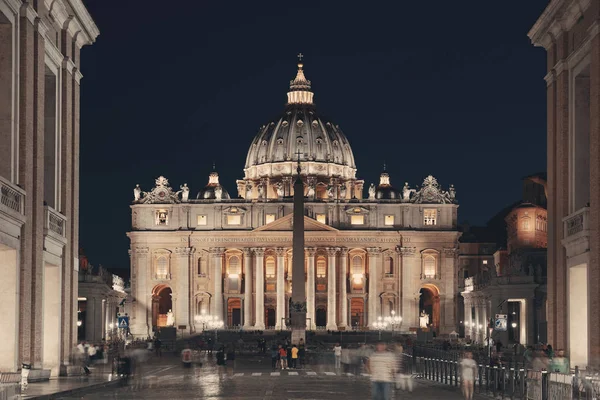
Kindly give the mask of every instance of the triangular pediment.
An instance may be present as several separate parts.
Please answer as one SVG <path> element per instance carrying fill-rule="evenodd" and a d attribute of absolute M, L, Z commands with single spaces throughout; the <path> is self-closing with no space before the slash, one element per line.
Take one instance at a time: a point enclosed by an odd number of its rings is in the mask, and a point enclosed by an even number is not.
<path fill-rule="evenodd" d="M 270 223 L 262 226 L 253 230 L 256 232 L 277 231 L 293 231 L 293 214 L 289 214 Z M 304 216 L 304 231 L 324 231 L 337 232 L 338 230 L 327 225 L 319 222 L 309 217 Z"/>

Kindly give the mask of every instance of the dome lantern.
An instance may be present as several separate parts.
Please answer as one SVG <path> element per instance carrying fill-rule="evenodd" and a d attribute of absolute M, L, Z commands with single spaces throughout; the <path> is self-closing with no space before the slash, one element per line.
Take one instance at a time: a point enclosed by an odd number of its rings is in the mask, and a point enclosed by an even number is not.
<path fill-rule="evenodd" d="M 303 68 L 303 64 L 302 60 L 303 56 L 301 52 L 298 55 L 299 60 L 298 65 L 298 70 L 295 79 L 290 81 L 290 90 L 287 95 L 288 97 L 288 104 L 313 104 L 313 94 L 311 91 L 311 82 L 307 80 L 304 74 Z"/>

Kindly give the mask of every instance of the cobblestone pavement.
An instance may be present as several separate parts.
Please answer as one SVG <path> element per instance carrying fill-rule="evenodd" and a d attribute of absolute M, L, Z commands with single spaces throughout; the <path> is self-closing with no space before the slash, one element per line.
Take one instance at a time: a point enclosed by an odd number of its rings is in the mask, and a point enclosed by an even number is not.
<path fill-rule="evenodd" d="M 257 400 L 304 399 L 325 400 L 350 399 L 371 399 L 370 379 L 366 374 L 350 375 L 337 372 L 324 366 L 314 366 L 304 370 L 272 371 L 267 363 L 251 358 L 236 361 L 235 367 L 221 368 L 215 366 L 213 361 L 205 359 L 202 367 L 183 368 L 175 358 L 165 360 L 160 368 L 141 366 L 129 385 L 118 388 L 110 388 L 83 395 L 58 397 L 65 400 L 84 399 L 90 400 L 115 399 L 242 399 Z M 413 393 L 403 392 L 396 392 L 394 399 L 419 399 L 423 400 L 434 399 L 438 400 L 442 399 L 457 400 L 462 398 L 456 388 L 440 385 L 433 385 L 417 380 Z"/>

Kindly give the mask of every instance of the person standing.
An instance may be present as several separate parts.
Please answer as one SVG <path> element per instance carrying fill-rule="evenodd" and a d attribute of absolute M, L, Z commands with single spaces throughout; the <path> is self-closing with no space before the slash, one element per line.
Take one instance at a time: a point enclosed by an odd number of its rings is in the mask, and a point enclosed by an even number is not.
<path fill-rule="evenodd" d="M 473 400 L 474 382 L 477 377 L 477 364 L 473 359 L 472 352 L 466 352 L 464 358 L 460 361 L 462 390 L 464 396 L 466 400 Z"/>
<path fill-rule="evenodd" d="M 273 371 L 277 369 L 277 366 L 279 357 L 279 353 L 278 349 L 276 345 L 273 345 L 271 350 L 271 354 L 272 368 Z"/>
<path fill-rule="evenodd" d="M 299 350 L 295 344 L 292 347 L 291 351 L 292 367 L 293 369 L 297 369 L 298 353 Z"/>
<path fill-rule="evenodd" d="M 341 365 L 341 360 L 342 348 L 339 343 L 336 343 L 336 344 L 333 349 L 334 350 L 335 362 L 335 368 L 337 371 L 340 367 Z"/>
<path fill-rule="evenodd" d="M 372 392 L 372 400 L 391 400 L 391 390 L 396 372 L 396 359 L 394 355 L 386 350 L 386 345 L 382 342 L 378 342 L 376 346 L 376 350 L 369 358 L 366 363 L 367 371 L 371 374 Z"/>
<path fill-rule="evenodd" d="M 306 355 L 305 350 L 305 346 L 302 340 L 301 338 L 298 350 L 298 357 L 301 370 L 302 369 L 305 367 L 305 357 Z"/>
<path fill-rule="evenodd" d="M 156 356 L 159 357 L 163 356 L 162 355 L 162 353 L 161 349 L 162 343 L 161 341 L 157 336 L 154 341 L 154 347 L 156 352 Z"/>
<path fill-rule="evenodd" d="M 285 347 L 281 346 L 280 345 L 279 351 L 281 367 L 282 370 L 287 369 L 288 369 L 287 360 L 287 352 Z"/>

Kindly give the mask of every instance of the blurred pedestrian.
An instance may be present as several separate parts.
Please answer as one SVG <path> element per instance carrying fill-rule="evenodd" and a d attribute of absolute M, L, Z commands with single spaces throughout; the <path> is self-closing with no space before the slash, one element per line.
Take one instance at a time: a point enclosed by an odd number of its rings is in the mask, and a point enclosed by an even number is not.
<path fill-rule="evenodd" d="M 287 353 L 286 348 L 280 345 L 279 351 L 280 361 L 281 370 L 288 369 L 287 360 Z"/>
<path fill-rule="evenodd" d="M 272 370 L 276 370 L 277 368 L 278 361 L 279 357 L 279 353 L 278 349 L 276 345 L 273 345 L 271 349 L 271 356 L 272 366 Z"/>
<path fill-rule="evenodd" d="M 341 363 L 341 358 L 342 348 L 339 343 L 336 343 L 336 344 L 333 349 L 334 353 L 335 361 L 335 370 L 340 369 Z"/>
<path fill-rule="evenodd" d="M 303 341 L 301 338 L 298 348 L 298 358 L 301 370 L 302 369 L 305 367 L 305 359 L 306 355 L 305 346 Z"/>
<path fill-rule="evenodd" d="M 366 366 L 371 376 L 372 388 L 372 400 L 390 400 L 392 392 L 391 388 L 396 374 L 396 360 L 394 356 L 391 352 L 386 351 L 386 345 L 382 342 L 377 342 L 376 351 L 369 357 Z"/>
<path fill-rule="evenodd" d="M 397 344 L 395 349 L 397 360 L 397 368 L 396 385 L 396 389 L 405 390 L 412 392 L 413 386 L 412 376 L 410 372 L 410 368 L 404 355 L 404 350 L 401 344 Z"/>
<path fill-rule="evenodd" d="M 463 394 L 466 400 L 472 400 L 473 396 L 474 386 L 474 382 L 477 376 L 477 363 L 473 360 L 473 356 L 471 352 L 466 352 L 464 358 L 460 361 L 461 377 L 462 388 Z"/>
<path fill-rule="evenodd" d="M 568 374 L 570 371 L 569 359 L 565 355 L 564 350 L 560 349 L 557 352 L 556 356 L 552 359 L 551 364 L 551 372 L 556 372 L 566 374 Z"/>
<path fill-rule="evenodd" d="M 291 349 L 291 357 L 292 365 L 290 366 L 294 369 L 297 369 L 298 353 L 299 350 L 298 349 L 296 345 L 294 344 Z"/>
<path fill-rule="evenodd" d="M 157 357 L 161 357 L 162 355 L 162 349 L 161 351 L 162 344 L 161 340 L 156 336 L 154 342 L 154 347 L 156 354 Z"/>

